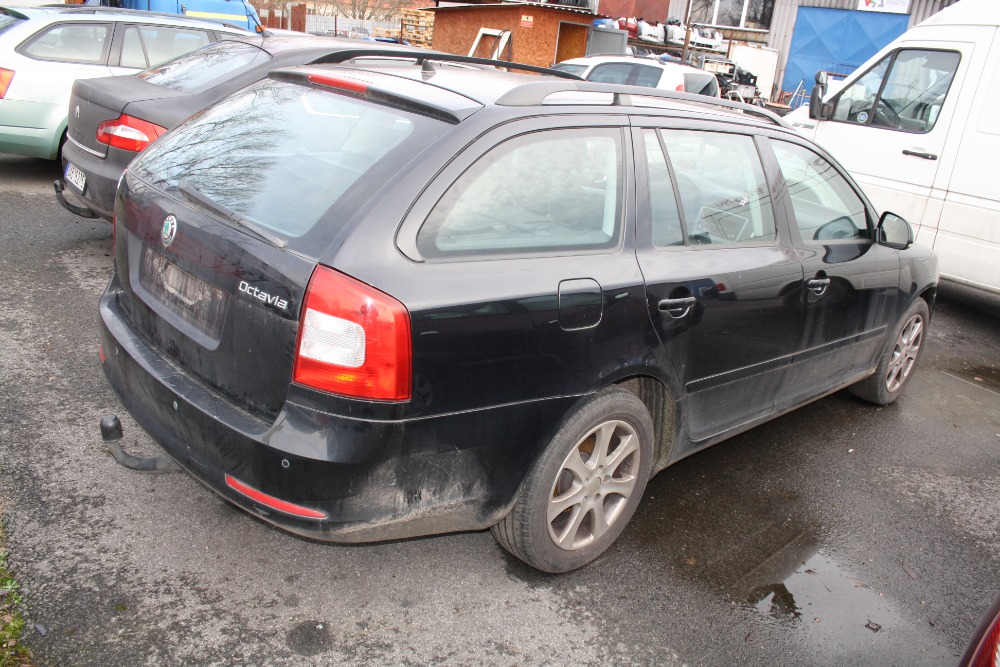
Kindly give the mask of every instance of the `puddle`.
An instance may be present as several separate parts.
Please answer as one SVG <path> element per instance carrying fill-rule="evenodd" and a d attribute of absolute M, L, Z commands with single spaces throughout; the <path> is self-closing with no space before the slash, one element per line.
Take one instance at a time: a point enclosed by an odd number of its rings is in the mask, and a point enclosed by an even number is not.
<path fill-rule="evenodd" d="M 845 570 L 820 548 L 814 535 L 803 533 L 749 573 L 736 588 L 745 595 L 745 601 L 762 615 L 796 630 L 809 643 L 833 654 L 844 654 L 864 649 L 889 632 L 902 629 L 907 623 L 891 602 Z"/>

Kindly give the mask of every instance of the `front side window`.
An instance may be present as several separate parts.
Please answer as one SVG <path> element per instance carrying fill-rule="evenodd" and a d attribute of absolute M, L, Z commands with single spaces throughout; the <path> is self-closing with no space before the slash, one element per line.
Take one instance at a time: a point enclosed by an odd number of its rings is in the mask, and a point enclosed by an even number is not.
<path fill-rule="evenodd" d="M 955 76 L 960 59 L 959 52 L 916 49 L 905 49 L 888 55 L 835 98 L 833 120 L 857 124 L 894 129 L 914 133 L 927 133 L 933 129 Z"/>
<path fill-rule="evenodd" d="M 713 132 L 663 129 L 659 131 L 676 183 L 686 231 L 686 243 L 690 245 L 721 245 L 773 244 L 777 238 L 770 193 L 754 140 L 750 136 Z M 673 244 L 674 232 L 664 232 L 662 244 Z M 664 204 L 661 208 L 668 212 L 670 207 Z"/>
<path fill-rule="evenodd" d="M 105 48 L 109 41 L 112 26 L 105 24 L 85 23 L 83 24 L 56 24 L 35 37 L 20 51 L 25 55 L 34 59 L 89 64 L 103 64 L 105 60 Z"/>
<path fill-rule="evenodd" d="M 616 129 L 561 129 L 522 135 L 500 144 L 481 157 L 452 184 L 431 212 L 417 235 L 417 246 L 424 256 L 430 258 L 457 255 L 562 250 L 592 250 L 617 246 L 620 235 L 621 132 Z"/>
<path fill-rule="evenodd" d="M 787 185 L 801 239 L 808 241 L 854 240 L 871 238 L 868 220 L 864 203 L 849 184 L 828 161 L 813 151 L 799 145 L 781 141 L 772 141 L 772 147 Z"/>
<path fill-rule="evenodd" d="M 769 30 L 775 3 L 775 0 L 692 0 L 690 8 L 690 23 L 757 29 Z"/>

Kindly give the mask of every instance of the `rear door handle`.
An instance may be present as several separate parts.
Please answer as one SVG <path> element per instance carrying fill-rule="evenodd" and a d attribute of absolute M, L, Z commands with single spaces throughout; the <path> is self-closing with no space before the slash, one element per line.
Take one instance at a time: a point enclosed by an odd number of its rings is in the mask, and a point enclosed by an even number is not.
<path fill-rule="evenodd" d="M 910 149 L 905 149 L 901 152 L 905 155 L 920 157 L 929 160 L 938 160 L 938 155 L 926 152 L 908 150 Z"/>
<path fill-rule="evenodd" d="M 822 295 L 825 291 L 831 282 L 829 278 L 814 278 L 807 281 L 807 287 L 817 295 Z"/>
<path fill-rule="evenodd" d="M 661 312 L 667 312 L 673 318 L 680 318 L 685 316 L 696 302 L 696 299 L 693 295 L 688 297 L 661 300 L 658 304 L 658 307 Z"/>

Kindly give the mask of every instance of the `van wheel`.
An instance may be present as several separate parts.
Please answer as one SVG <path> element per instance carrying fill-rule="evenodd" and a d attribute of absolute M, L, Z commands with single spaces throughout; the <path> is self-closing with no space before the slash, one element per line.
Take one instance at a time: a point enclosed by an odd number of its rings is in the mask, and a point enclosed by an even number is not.
<path fill-rule="evenodd" d="M 874 374 L 850 387 L 849 391 L 856 396 L 877 405 L 887 405 L 895 401 L 905 388 L 911 378 L 924 346 L 926 329 L 929 319 L 929 311 L 926 302 L 922 299 L 918 298 L 903 315 L 897 328 L 884 351 Z"/>
<path fill-rule="evenodd" d="M 554 573 L 570 571 L 593 561 L 617 539 L 637 507 L 649 477 L 652 461 L 653 425 L 648 411 L 638 396 L 619 388 L 610 388 L 592 396 L 567 417 L 542 454 L 532 467 L 509 514 L 490 530 L 498 542 L 513 555 L 539 570 Z"/>

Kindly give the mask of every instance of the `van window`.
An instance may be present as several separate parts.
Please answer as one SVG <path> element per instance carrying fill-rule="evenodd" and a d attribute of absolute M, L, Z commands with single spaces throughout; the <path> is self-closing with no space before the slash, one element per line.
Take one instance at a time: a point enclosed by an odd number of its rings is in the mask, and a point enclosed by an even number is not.
<path fill-rule="evenodd" d="M 933 129 L 956 73 L 960 57 L 959 52 L 919 49 L 904 49 L 888 55 L 834 99 L 833 120 L 856 124 L 887 128 L 912 133 L 927 133 Z"/>

